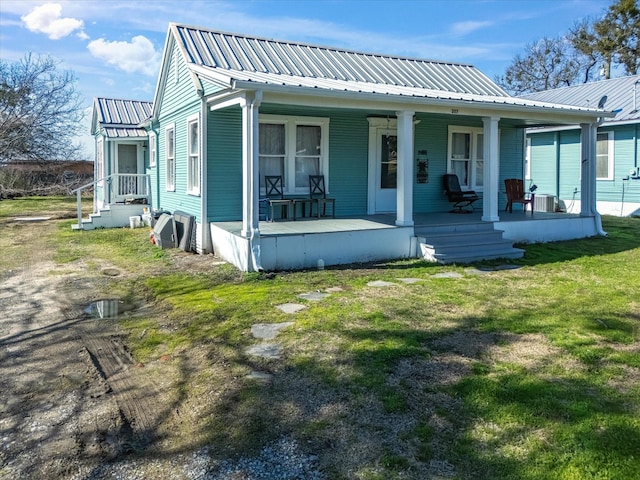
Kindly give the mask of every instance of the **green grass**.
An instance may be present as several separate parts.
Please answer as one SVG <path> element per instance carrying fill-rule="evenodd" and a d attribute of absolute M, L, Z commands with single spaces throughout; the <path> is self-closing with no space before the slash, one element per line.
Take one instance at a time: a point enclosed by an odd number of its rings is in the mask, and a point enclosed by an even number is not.
<path fill-rule="evenodd" d="M 465 272 L 466 266 L 440 266 L 414 260 L 303 272 L 283 272 L 272 275 L 240 273 L 225 265 L 195 274 L 174 269 L 169 254 L 150 245 L 144 230 L 120 229 L 73 233 L 67 220 L 54 234 L 56 262 L 105 259 L 133 273 L 126 288 L 156 305 L 158 315 L 128 318 L 123 322 L 132 354 L 142 362 L 154 362 L 163 354 L 187 355 L 196 350 L 207 353 L 197 380 L 184 379 L 185 396 L 212 391 L 224 392 L 203 408 L 201 432 L 214 447 L 248 455 L 274 435 L 293 435 L 308 441 L 329 478 L 426 478 L 443 472 L 429 470 L 444 464 L 446 476 L 463 479 L 640 479 L 640 297 L 640 219 L 604 218 L 605 237 L 527 246 L 525 258 L 511 262 L 522 268 L 475 275 Z M 244 348 L 257 342 L 249 335 L 252 323 L 296 322 L 278 336 L 286 354 L 275 364 L 245 356 Z M 263 389 L 241 377 L 253 369 L 273 372 L 273 386 Z M 332 287 L 342 288 L 320 302 L 305 302 L 296 295 Z M 284 315 L 275 305 L 288 302 L 303 302 L 309 307 L 293 316 Z M 385 290 L 366 286 L 370 280 L 393 280 L 399 285 Z M 463 273 L 460 279 L 431 278 L 443 270 Z M 400 277 L 420 277 L 424 281 L 410 286 L 397 282 Z M 5 203 L 0 201 L 0 216 L 9 216 Z"/>

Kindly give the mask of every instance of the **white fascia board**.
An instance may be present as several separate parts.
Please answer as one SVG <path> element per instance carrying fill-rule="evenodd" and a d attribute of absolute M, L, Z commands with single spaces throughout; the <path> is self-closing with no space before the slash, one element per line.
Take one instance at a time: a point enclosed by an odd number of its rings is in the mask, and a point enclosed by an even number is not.
<path fill-rule="evenodd" d="M 411 109 L 418 113 L 433 113 L 464 116 L 497 116 L 501 118 L 514 118 L 530 121 L 575 124 L 596 122 L 603 112 L 581 112 L 573 110 L 553 110 L 547 107 L 525 106 L 418 97 L 406 97 L 357 92 L 333 91 L 295 87 L 265 85 L 252 82 L 237 82 L 235 86 L 254 90 L 259 87 L 264 93 L 263 101 L 268 102 L 319 107 L 397 110 Z"/>
<path fill-rule="evenodd" d="M 246 91 L 230 91 L 228 90 L 224 92 L 219 92 L 207 98 L 206 101 L 210 111 L 220 110 L 221 109 L 236 105 L 242 105 L 245 100 Z"/>
<path fill-rule="evenodd" d="M 192 64 L 187 64 L 188 69 L 193 73 L 198 76 L 203 78 L 216 84 L 223 88 L 232 88 L 233 84 L 233 80 L 232 76 L 221 71 L 206 67 L 198 65 Z M 254 84 L 252 90 L 256 89 L 257 85 Z"/>
<path fill-rule="evenodd" d="M 168 62 L 170 56 L 169 54 L 174 37 L 174 24 L 170 24 L 168 28 L 167 35 L 163 51 L 161 66 L 156 85 L 156 87 L 152 105 L 153 105 L 151 118 L 157 118 L 159 111 L 162 92 L 166 82 Z"/>

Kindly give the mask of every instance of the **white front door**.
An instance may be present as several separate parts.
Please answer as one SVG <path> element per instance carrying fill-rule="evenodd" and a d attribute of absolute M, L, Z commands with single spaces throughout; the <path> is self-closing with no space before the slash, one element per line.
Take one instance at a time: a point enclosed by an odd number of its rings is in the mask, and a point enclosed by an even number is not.
<path fill-rule="evenodd" d="M 398 164 L 397 151 L 397 131 L 394 129 L 378 129 L 376 135 L 376 162 L 375 213 L 395 212 L 397 204 L 397 168 Z"/>

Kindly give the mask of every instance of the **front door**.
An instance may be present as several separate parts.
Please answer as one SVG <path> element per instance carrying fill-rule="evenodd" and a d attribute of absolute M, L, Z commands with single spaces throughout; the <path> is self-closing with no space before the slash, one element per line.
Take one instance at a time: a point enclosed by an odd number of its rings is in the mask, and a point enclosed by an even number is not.
<path fill-rule="evenodd" d="M 397 134 L 396 130 L 386 129 L 385 130 L 379 129 L 377 132 L 376 145 L 376 177 L 375 200 L 375 209 L 376 213 L 391 212 L 395 212 L 397 203 Z"/>

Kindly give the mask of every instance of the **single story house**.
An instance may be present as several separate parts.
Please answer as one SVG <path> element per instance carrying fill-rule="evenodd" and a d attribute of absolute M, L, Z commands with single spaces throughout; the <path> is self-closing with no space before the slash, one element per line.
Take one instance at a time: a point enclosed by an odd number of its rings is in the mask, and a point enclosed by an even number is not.
<path fill-rule="evenodd" d="M 529 100 L 568 104 L 583 107 L 601 106 L 614 112 L 615 116 L 602 119 L 597 128 L 596 139 L 596 209 L 602 214 L 622 216 L 640 216 L 640 142 L 638 138 L 640 122 L 640 74 L 544 91 L 521 96 Z M 569 212 L 580 212 L 582 198 L 581 175 L 581 139 L 579 126 L 556 125 L 529 129 L 526 134 L 527 148 L 527 160 L 526 177 L 538 186 L 536 193 L 541 208 L 553 209 L 562 208 Z"/>
<path fill-rule="evenodd" d="M 244 271 L 291 269 L 415 256 L 446 262 L 522 256 L 512 243 L 558 240 L 603 234 L 595 205 L 595 131 L 600 119 L 612 114 L 600 108 L 549 103 L 511 97 L 472 65 L 360 52 L 171 24 L 168 30 L 158 81 L 148 120 L 141 114 L 137 126 L 148 132 L 148 158 L 136 171 L 149 175 L 151 208 L 195 216 L 197 252 L 214 252 Z M 525 128 L 537 125 L 578 125 L 583 139 L 581 176 L 582 208 L 577 215 L 505 213 L 504 179 L 524 177 Z M 452 204 L 443 192 L 443 175 L 455 173 L 463 190 L 474 190 L 480 198 L 467 215 L 451 213 Z M 323 177 L 325 195 L 335 200 L 335 218 L 319 217 L 310 197 L 310 175 Z M 283 200 L 292 200 L 287 210 L 275 208 L 275 217 L 266 222 L 264 200 L 268 192 L 265 177 L 279 177 Z"/>

